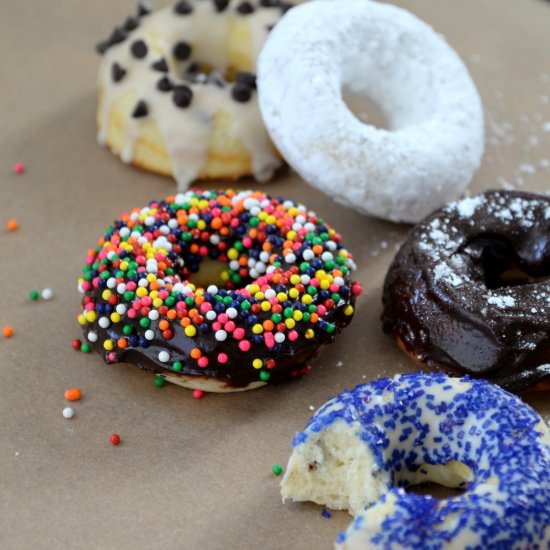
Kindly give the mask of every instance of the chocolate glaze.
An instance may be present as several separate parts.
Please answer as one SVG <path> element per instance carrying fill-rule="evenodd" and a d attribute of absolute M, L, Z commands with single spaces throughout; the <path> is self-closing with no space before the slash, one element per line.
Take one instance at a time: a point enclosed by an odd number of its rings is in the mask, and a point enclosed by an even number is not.
<path fill-rule="evenodd" d="M 519 391 L 550 377 L 550 281 L 546 280 L 550 273 L 550 199 L 544 196 L 513 191 L 489 191 L 478 196 L 453 203 L 434 213 L 414 228 L 394 259 L 385 279 L 383 295 L 384 310 L 382 317 L 384 331 L 395 336 L 409 352 L 428 366 L 483 377 L 511 390 Z"/>
<path fill-rule="evenodd" d="M 117 269 L 108 259 L 99 260 L 95 255 L 95 262 L 88 268 L 86 280 L 90 282 L 83 298 L 83 306 L 92 305 L 98 317 L 83 326 L 85 338 L 107 363 L 124 362 L 133 364 L 144 370 L 173 378 L 180 376 L 192 376 L 212 378 L 230 387 L 241 388 L 260 380 L 273 384 L 299 377 L 309 371 L 306 363 L 322 345 L 333 341 L 335 336 L 353 319 L 348 307 L 356 302 L 357 284 L 352 284 L 350 271 L 343 276 L 344 283 L 339 289 L 339 299 L 335 303 L 328 291 L 319 291 L 308 307 L 298 299 L 281 302 L 282 307 L 304 313 L 325 303 L 326 309 L 315 325 L 305 321 L 296 323 L 294 329 L 299 335 L 293 342 L 288 338 L 270 348 L 265 345 L 262 336 L 255 336 L 251 331 L 251 324 L 262 323 L 271 318 L 272 312 L 257 311 L 253 313 L 239 306 L 245 299 L 239 290 L 254 281 L 249 277 L 236 284 L 229 282 L 229 288 L 218 288 L 216 297 L 232 297 L 232 307 L 238 310 L 238 314 L 233 320 L 237 327 L 243 327 L 253 346 L 246 353 L 239 349 L 238 341 L 230 337 L 220 343 L 208 322 L 195 335 L 189 338 L 178 321 L 170 322 L 172 337 L 165 339 L 158 324 L 164 319 L 162 314 L 145 328 L 140 324 L 141 316 L 130 318 L 124 313 L 121 322 L 111 322 L 106 328 L 101 326 L 101 318 L 109 317 L 117 306 L 122 306 L 127 312 L 135 299 L 134 293 L 113 293 L 105 300 L 103 294 L 107 286 L 105 275 L 113 278 Z M 193 276 L 200 268 L 201 257 L 190 253 L 188 245 L 174 244 L 169 260 L 180 281 L 193 280 Z M 271 253 L 273 259 L 278 265 L 276 271 L 288 275 L 297 265 L 285 262 L 280 247 L 285 240 L 266 226 L 260 232 L 266 231 L 267 240 L 274 243 Z M 250 227 L 250 217 L 245 209 L 241 214 L 243 222 L 222 239 L 229 249 Z M 152 205 L 160 211 L 159 227 L 176 217 L 177 205 L 152 201 Z M 107 231 L 100 242 L 104 243 L 119 238 L 119 230 L 125 226 L 123 221 L 117 220 Z M 192 348 L 198 348 L 209 360 L 208 366 L 202 369 L 191 356 Z M 174 226 L 169 237 L 175 243 L 184 243 L 181 236 L 188 227 Z M 126 340 L 127 347 L 105 350 L 103 344 L 107 339 L 116 343 L 120 339 Z M 261 359 L 269 375 L 267 380 L 260 376 L 260 371 L 252 366 L 254 359 Z M 304 274 L 314 275 L 323 264 L 317 259 L 311 263 Z M 318 219 L 313 231 L 317 235 L 325 234 L 329 227 Z M 192 234 L 205 239 L 199 242 L 205 246 L 211 233 L 194 230 Z M 161 362 L 158 354 L 162 351 L 168 351 L 171 357 L 168 363 Z M 283 292 L 290 287 L 282 283 L 272 286 L 277 293 Z M 225 364 L 220 364 L 216 359 L 221 351 L 229 357 Z M 219 252 L 212 245 L 209 250 L 210 259 L 218 259 Z M 185 294 L 172 293 L 175 302 L 185 301 Z M 204 299 L 215 305 L 217 301 L 207 291 Z M 146 329 L 153 331 L 154 337 L 151 341 L 145 338 Z M 205 192 L 204 196 L 211 199 L 222 192 Z M 120 257 L 130 262 L 134 257 L 132 252 Z M 315 326 L 314 337 L 303 336 Z M 178 371 L 174 370 L 174 362 L 181 362 L 182 368 Z M 247 300 L 254 307 L 258 302 L 253 296 Z M 305 244 L 296 252 L 299 256 L 309 245 Z M 333 243 L 336 250 L 342 250 L 342 244 Z M 149 226 L 147 231 L 155 231 L 158 226 Z M 261 250 L 261 242 L 253 245 Z M 316 220 L 307 213 L 309 221 Z M 327 300 L 332 301 L 332 306 L 327 306 Z M 133 327 L 130 333 L 126 332 L 129 326 Z M 96 336 L 90 340 L 90 331 Z M 132 280 L 137 281 L 140 276 L 136 275 Z M 95 253 L 102 249 L 101 243 Z M 351 255 L 348 262 L 352 265 Z"/>

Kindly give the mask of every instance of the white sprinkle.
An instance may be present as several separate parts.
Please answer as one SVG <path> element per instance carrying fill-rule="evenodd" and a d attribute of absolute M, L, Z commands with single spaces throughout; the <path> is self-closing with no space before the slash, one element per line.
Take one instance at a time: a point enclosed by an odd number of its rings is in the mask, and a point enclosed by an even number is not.
<path fill-rule="evenodd" d="M 233 319 L 237 317 L 238 316 L 238 312 L 235 308 L 231 307 L 227 309 L 225 313 L 231 319 Z M 267 291 L 266 293 L 266 298 L 267 296 Z"/>
<path fill-rule="evenodd" d="M 308 411 L 313 411 L 315 410 L 315 406 L 313 405 L 309 405 L 308 409 L 310 410 Z"/>
<path fill-rule="evenodd" d="M 227 338 L 227 332 L 224 330 L 219 330 L 215 332 L 215 338 L 217 341 L 222 342 L 226 340 Z"/>
<path fill-rule="evenodd" d="M 44 300 L 48 300 L 52 299 L 53 295 L 53 291 L 49 288 L 45 288 L 44 290 L 43 288 L 41 295 Z"/>
<path fill-rule="evenodd" d="M 106 317 L 100 317 L 98 321 L 98 325 L 102 328 L 108 328 L 110 324 L 110 320 Z"/>
<path fill-rule="evenodd" d="M 291 253 L 285 256 L 285 259 L 286 263 L 291 264 L 295 263 L 296 262 L 296 258 L 295 254 Z"/>
<path fill-rule="evenodd" d="M 74 409 L 70 407 L 67 407 L 63 409 L 62 413 L 64 418 L 66 419 L 70 419 L 74 417 L 75 413 Z"/>
<path fill-rule="evenodd" d="M 123 304 L 118 304 L 115 309 L 118 314 L 123 315 L 126 313 L 127 309 L 125 305 Z"/>
<path fill-rule="evenodd" d="M 163 363 L 167 363 L 170 359 L 170 355 L 168 351 L 163 350 L 159 352 L 158 357 L 159 361 Z"/>
<path fill-rule="evenodd" d="M 285 341 L 286 337 L 284 333 L 280 332 L 276 332 L 274 336 L 274 339 L 276 343 L 282 343 Z"/>
<path fill-rule="evenodd" d="M 459 214 L 463 218 L 469 218 L 473 215 L 475 211 L 483 202 L 483 197 L 481 196 L 470 198 L 466 198 L 456 203 L 456 208 Z"/>
<path fill-rule="evenodd" d="M 341 367 L 345 364 L 341 361 L 339 361 L 336 363 L 336 367 Z"/>
<path fill-rule="evenodd" d="M 211 285 L 207 287 L 207 293 L 214 295 L 216 295 L 218 292 L 218 287 L 215 285 Z"/>
<path fill-rule="evenodd" d="M 154 309 L 153 309 L 149 312 L 148 317 L 149 319 L 153 321 L 154 321 L 158 320 L 159 316 L 159 314 L 158 310 Z"/>
<path fill-rule="evenodd" d="M 265 294 L 265 298 L 268 300 L 270 300 L 276 297 L 276 291 L 270 288 L 266 290 L 264 294 Z"/>
<path fill-rule="evenodd" d="M 205 316 L 207 320 L 213 321 L 214 320 L 217 318 L 217 314 L 216 311 L 212 310 L 209 310 L 206 314 Z"/>
<path fill-rule="evenodd" d="M 153 330 L 149 329 L 145 331 L 144 335 L 145 339 L 149 340 L 150 341 L 154 339 L 155 334 Z"/>
<path fill-rule="evenodd" d="M 98 336 L 96 332 L 92 331 L 90 331 L 89 333 L 88 331 L 87 337 L 88 341 L 92 342 L 92 343 L 97 341 L 98 340 Z"/>

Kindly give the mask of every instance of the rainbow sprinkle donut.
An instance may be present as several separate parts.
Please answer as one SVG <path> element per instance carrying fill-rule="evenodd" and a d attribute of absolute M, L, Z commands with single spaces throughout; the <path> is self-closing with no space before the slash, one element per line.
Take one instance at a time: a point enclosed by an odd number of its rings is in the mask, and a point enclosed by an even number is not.
<path fill-rule="evenodd" d="M 550 431 L 539 415 L 517 397 L 484 380 L 451 378 L 444 374 L 403 374 L 391 379 L 380 379 L 344 392 L 326 403 L 313 417 L 304 431 L 294 437 L 294 448 L 282 486 L 282 497 L 297 500 L 309 500 L 338 509 L 347 509 L 356 516 L 347 530 L 338 536 L 336 550 L 363 550 L 368 548 L 441 550 L 446 549 L 550 549 Z M 406 492 L 403 487 L 427 481 L 465 490 L 462 495 L 443 500 Z"/>
<path fill-rule="evenodd" d="M 95 249 L 89 251 L 79 287 L 84 295 L 79 319 L 87 342 L 101 353 L 107 363 L 124 361 L 159 375 L 168 381 L 191 388 L 219 392 L 244 390 L 297 377 L 307 372 L 306 363 L 322 344 L 330 342 L 353 317 L 355 297 L 361 292 L 360 284 L 352 282 L 350 276 L 355 267 L 352 257 L 342 246 L 340 236 L 305 206 L 258 192 L 190 191 L 124 214 L 109 227 Z"/>

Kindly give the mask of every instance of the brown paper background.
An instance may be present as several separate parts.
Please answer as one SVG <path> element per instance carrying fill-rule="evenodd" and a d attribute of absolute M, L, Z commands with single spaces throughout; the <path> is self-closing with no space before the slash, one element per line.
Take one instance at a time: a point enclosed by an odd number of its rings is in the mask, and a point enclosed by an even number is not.
<path fill-rule="evenodd" d="M 173 182 L 126 167 L 95 143 L 95 82 L 98 63 L 92 45 L 135 7 L 129 0 L 1 0 L 0 5 L 0 224 L 0 325 L 12 324 L 16 334 L 10 341 L 0 337 L 0 549 L 98 548 L 235 549 L 330 548 L 335 537 L 350 519 L 346 513 L 335 513 L 331 520 L 322 519 L 318 506 L 281 504 L 271 465 L 287 462 L 292 434 L 310 417 L 309 405 L 318 406 L 338 391 L 374 377 L 414 369 L 380 330 L 380 289 L 387 266 L 407 228 L 364 217 L 340 207 L 290 174 L 264 188 L 306 203 L 337 228 L 356 257 L 359 268 L 356 276 L 366 287 L 353 324 L 312 363 L 313 373 L 301 382 L 235 395 L 209 395 L 197 402 L 186 389 L 169 385 L 159 390 L 153 386 L 153 377 L 127 365 L 105 366 L 96 354 L 79 354 L 71 349 L 70 340 L 81 335 L 74 319 L 80 303 L 75 284 L 87 250 L 119 212 L 174 192 Z M 541 0 L 401 0 L 396 3 L 410 9 L 443 33 L 468 64 L 483 96 L 487 118 L 487 151 L 473 190 L 509 185 L 539 191 L 549 190 L 549 171 L 543 159 L 550 159 L 550 134 L 543 131 L 543 123 L 550 120 L 549 2 Z M 62 418 L 63 390 L 79 385 L 85 394 L 72 421 Z M 50 302 L 30 302 L 29 290 L 52 287 L 56 297 Z M 541 412 L 550 416 L 549 397 L 541 394 L 526 397 Z M 18 159 L 28 164 L 25 176 L 13 176 L 10 168 Z M 3 227 L 10 216 L 19 219 L 20 230 L 10 235 Z M 108 441 L 111 432 L 120 432 L 124 443 L 115 449 Z M 244 180 L 239 187 L 254 185 Z"/>

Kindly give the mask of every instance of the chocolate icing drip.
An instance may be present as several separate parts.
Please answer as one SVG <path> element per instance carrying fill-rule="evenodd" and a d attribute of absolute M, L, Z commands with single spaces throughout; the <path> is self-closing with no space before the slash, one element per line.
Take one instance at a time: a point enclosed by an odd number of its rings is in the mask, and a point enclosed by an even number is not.
<path fill-rule="evenodd" d="M 479 376 L 512 390 L 520 391 L 550 376 L 550 282 L 546 279 L 550 274 L 550 198 L 523 192 L 490 191 L 478 196 L 453 203 L 431 215 L 414 228 L 394 259 L 386 277 L 383 294 L 384 311 L 382 317 L 384 331 L 395 336 L 409 352 L 430 367 Z"/>

